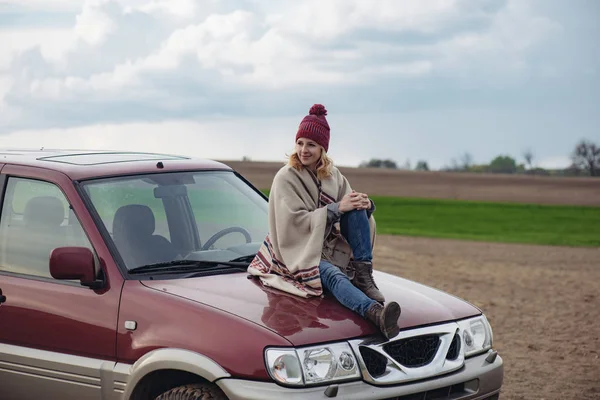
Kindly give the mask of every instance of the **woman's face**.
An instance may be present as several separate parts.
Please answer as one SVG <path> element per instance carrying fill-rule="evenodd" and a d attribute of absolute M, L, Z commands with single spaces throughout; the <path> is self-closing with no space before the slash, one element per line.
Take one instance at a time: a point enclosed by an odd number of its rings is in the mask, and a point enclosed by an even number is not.
<path fill-rule="evenodd" d="M 315 142 L 309 139 L 303 138 L 299 138 L 296 142 L 296 152 L 302 164 L 306 167 L 310 168 L 314 170 L 321 157 L 321 146 Z"/>

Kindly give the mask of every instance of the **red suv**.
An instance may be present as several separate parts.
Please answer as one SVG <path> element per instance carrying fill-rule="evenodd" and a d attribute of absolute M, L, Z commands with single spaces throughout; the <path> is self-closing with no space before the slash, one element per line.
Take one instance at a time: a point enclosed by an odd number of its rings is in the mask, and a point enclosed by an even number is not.
<path fill-rule="evenodd" d="M 236 172 L 220 163 L 166 155 L 121 152 L 21 151 L 0 151 L 1 214 L 0 223 L 0 398 L 6 400 L 55 399 L 232 399 L 497 399 L 503 380 L 503 361 L 492 348 L 492 331 L 482 311 L 465 301 L 429 287 L 378 271 L 375 278 L 386 298 L 402 304 L 401 333 L 387 341 L 372 324 L 329 297 L 302 299 L 264 287 L 245 270 L 267 234 L 267 198 Z"/>

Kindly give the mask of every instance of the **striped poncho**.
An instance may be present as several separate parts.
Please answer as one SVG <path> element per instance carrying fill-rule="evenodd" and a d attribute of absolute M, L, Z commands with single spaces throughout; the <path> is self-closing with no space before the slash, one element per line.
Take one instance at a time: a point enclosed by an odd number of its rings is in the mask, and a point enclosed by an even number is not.
<path fill-rule="evenodd" d="M 318 267 L 323 255 L 325 238 L 328 237 L 326 247 L 336 248 L 336 254 L 347 262 L 351 255 L 351 249 L 341 235 L 337 235 L 337 243 L 332 243 L 330 232 L 327 231 L 327 204 L 339 201 L 352 190 L 346 178 L 334 166 L 331 176 L 319 182 L 309 171 L 304 168 L 297 170 L 289 166 L 283 166 L 274 177 L 269 200 L 269 233 L 248 269 L 249 274 L 259 277 L 264 285 L 303 297 L 320 296 L 323 291 Z"/>

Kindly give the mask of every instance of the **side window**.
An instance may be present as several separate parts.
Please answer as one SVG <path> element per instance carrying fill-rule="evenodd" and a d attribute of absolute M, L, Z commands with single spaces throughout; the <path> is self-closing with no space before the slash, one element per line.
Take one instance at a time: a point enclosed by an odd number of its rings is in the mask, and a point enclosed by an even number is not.
<path fill-rule="evenodd" d="M 54 248 L 66 246 L 81 246 L 93 249 L 63 193 L 56 185 L 46 182 L 36 180 L 10 177 L 8 181 L 0 218 L 0 270 L 22 274 L 51 278 L 49 270 L 49 259 L 51 252 Z"/>

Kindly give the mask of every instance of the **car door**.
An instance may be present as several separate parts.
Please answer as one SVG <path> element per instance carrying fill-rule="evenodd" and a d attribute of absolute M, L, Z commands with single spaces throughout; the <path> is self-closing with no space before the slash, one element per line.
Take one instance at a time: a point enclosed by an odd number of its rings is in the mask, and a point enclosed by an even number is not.
<path fill-rule="evenodd" d="M 111 278 L 106 269 L 108 253 L 96 232 L 89 233 L 93 225 L 70 180 L 63 174 L 40 169 L 5 165 L 0 180 L 4 187 L 0 218 L 0 289 L 2 293 L 0 308 L 0 398 L 7 400 L 23 400 L 45 398 L 76 399 L 100 399 L 115 396 L 111 372 L 115 366 L 116 328 L 121 282 L 117 279 L 107 279 L 106 285 L 99 290 L 82 286 L 78 281 L 58 281 L 49 274 L 49 256 L 53 248 L 65 246 L 82 246 L 90 248 L 98 261 L 98 277 Z M 96 240 L 93 246 L 90 237 Z"/>

